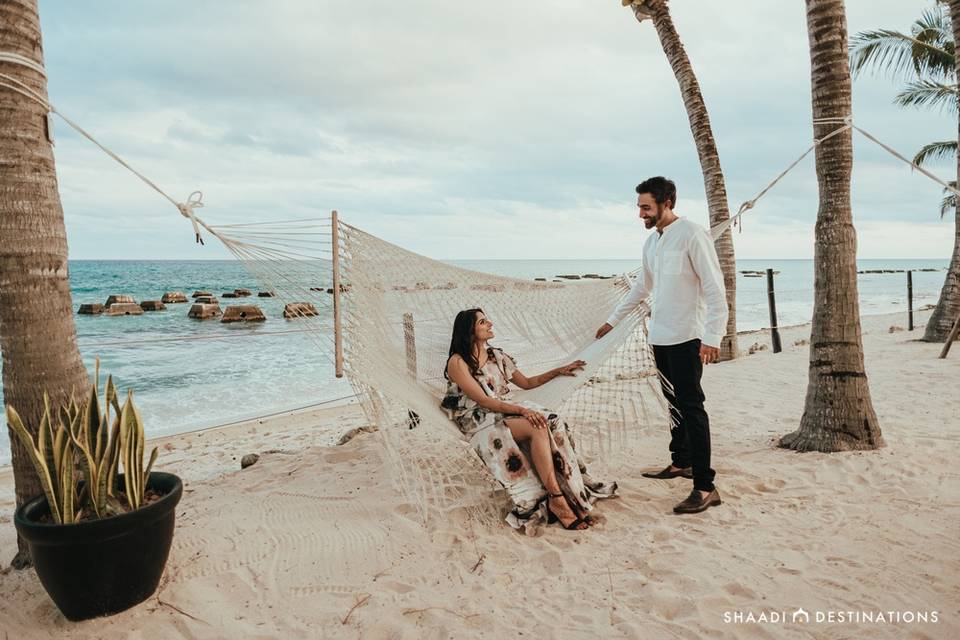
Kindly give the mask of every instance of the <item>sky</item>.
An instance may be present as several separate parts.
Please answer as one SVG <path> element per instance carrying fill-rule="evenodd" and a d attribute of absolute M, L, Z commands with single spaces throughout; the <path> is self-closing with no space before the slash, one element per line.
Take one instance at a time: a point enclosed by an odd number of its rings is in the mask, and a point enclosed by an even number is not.
<path fill-rule="evenodd" d="M 678 183 L 677 212 L 706 225 L 707 211 L 699 163 L 677 84 L 650 21 L 641 24 L 616 0 L 490 0 L 478 4 L 428 0 L 380 3 L 321 0 L 166 0 L 162 2 L 39 0 L 51 103 L 177 198 L 203 190 L 205 207 L 197 213 L 211 225 L 323 217 L 336 208 L 344 221 L 421 254 L 440 259 L 636 258 L 647 234 L 636 215 L 634 186 L 649 175 L 667 175 Z M 733 212 L 811 145 L 809 54 L 803 1 L 742 0 L 736 3 L 672 0 L 672 16 L 699 80 L 713 126 Z M 222 259 L 230 255 L 215 242 L 195 245 L 191 226 L 173 206 L 59 121 L 55 151 L 71 259 Z M 855 137 L 853 204 L 859 258 L 950 258 L 954 221 L 939 218 L 940 187 L 860 137 Z M 738 259 L 812 258 L 817 187 L 812 154 L 749 212 L 734 239 Z M 907 110 L 891 104 L 900 82 L 881 75 L 855 78 L 853 116 L 857 124 L 909 157 L 925 143 L 956 136 L 956 116 L 936 111 Z M 847 0 L 849 32 L 885 27 L 906 31 L 932 0 Z M 944 179 L 956 172 L 950 162 L 930 165 Z"/>

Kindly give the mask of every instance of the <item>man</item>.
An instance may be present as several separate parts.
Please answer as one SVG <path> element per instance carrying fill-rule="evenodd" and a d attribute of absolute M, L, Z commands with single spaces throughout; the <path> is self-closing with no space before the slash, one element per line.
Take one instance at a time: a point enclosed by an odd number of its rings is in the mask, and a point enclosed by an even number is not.
<path fill-rule="evenodd" d="M 654 296 L 648 337 L 652 346 L 664 393 L 671 406 L 671 464 L 661 471 L 642 473 L 646 477 L 664 479 L 680 477 L 693 479 L 693 490 L 687 498 L 674 507 L 675 514 L 698 513 L 722 502 L 714 484 L 715 471 L 710 467 L 710 441 L 708 417 L 703 404 L 705 398 L 700 383 L 703 365 L 715 362 L 719 356 L 719 345 L 724 334 L 728 315 L 724 282 L 711 236 L 704 228 L 675 214 L 676 188 L 673 182 L 663 177 L 653 177 L 637 186 L 639 214 L 647 229 L 657 229 L 646 241 L 642 255 L 642 270 L 628 294 L 595 335 L 601 338 L 650 295 Z"/>

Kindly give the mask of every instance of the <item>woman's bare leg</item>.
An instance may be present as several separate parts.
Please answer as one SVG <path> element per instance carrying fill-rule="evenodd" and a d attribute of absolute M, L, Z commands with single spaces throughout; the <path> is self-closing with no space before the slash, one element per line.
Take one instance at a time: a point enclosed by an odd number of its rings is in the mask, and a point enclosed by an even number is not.
<path fill-rule="evenodd" d="M 532 462 L 546 490 L 552 496 L 562 492 L 556 477 L 552 452 L 550 445 L 548 429 L 536 429 L 526 418 L 509 418 L 504 420 L 504 424 L 509 428 L 515 440 L 529 440 L 530 444 Z M 565 526 L 574 521 L 577 517 L 569 505 L 566 499 L 562 497 L 550 497 L 551 508 L 561 520 Z M 577 528 L 586 528 L 585 524 Z"/>

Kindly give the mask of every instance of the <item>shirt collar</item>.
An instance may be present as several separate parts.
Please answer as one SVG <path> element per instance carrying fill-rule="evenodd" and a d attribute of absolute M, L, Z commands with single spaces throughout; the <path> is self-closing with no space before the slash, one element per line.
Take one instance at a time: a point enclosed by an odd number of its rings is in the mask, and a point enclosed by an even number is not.
<path fill-rule="evenodd" d="M 663 228 L 662 233 L 659 229 L 657 232 L 657 235 L 662 238 L 664 236 L 674 227 L 678 225 L 677 224 L 682 218 L 681 216 L 677 216 L 676 220 L 675 220 L 670 224 Z"/>

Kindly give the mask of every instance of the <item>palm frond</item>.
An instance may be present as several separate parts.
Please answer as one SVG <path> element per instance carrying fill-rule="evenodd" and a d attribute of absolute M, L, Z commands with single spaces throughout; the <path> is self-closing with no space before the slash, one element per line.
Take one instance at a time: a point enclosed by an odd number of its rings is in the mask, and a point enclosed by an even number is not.
<path fill-rule="evenodd" d="M 932 7 L 924 10 L 920 18 L 915 21 L 911 27 L 911 34 L 919 40 L 933 44 L 941 48 L 953 38 L 951 21 L 948 7 Z"/>
<path fill-rule="evenodd" d="M 949 194 L 944 197 L 941 203 L 940 213 L 942 219 L 950 210 L 956 210 L 958 203 L 958 199 L 956 195 L 948 189 L 944 189 L 944 193 Z M 949 184 L 952 189 L 957 189 L 957 181 L 951 181 Z"/>
<path fill-rule="evenodd" d="M 919 80 L 907 84 L 906 88 L 895 97 L 894 103 L 903 106 L 943 108 L 956 112 L 958 107 L 957 99 L 958 91 L 957 85 L 949 85 L 929 80 Z"/>
<path fill-rule="evenodd" d="M 949 9 L 945 7 L 938 7 L 925 10 L 917 21 L 912 25 L 911 32 L 913 37 L 919 44 L 915 45 L 914 66 L 918 75 L 922 77 L 926 75 L 942 79 L 954 77 L 955 73 L 955 44 L 953 39 L 952 26 L 949 14 Z"/>
<path fill-rule="evenodd" d="M 956 158 L 958 144 L 957 140 L 949 140 L 930 143 L 921 148 L 912 160 L 914 164 L 921 166 L 928 161 L 932 161 L 952 159 Z"/>
<path fill-rule="evenodd" d="M 955 76 L 954 44 L 951 29 L 945 8 L 927 10 L 912 26 L 910 35 L 894 30 L 884 29 L 861 32 L 851 38 L 849 47 L 851 70 L 855 76 L 871 66 L 874 71 L 895 77 L 949 80 Z"/>

